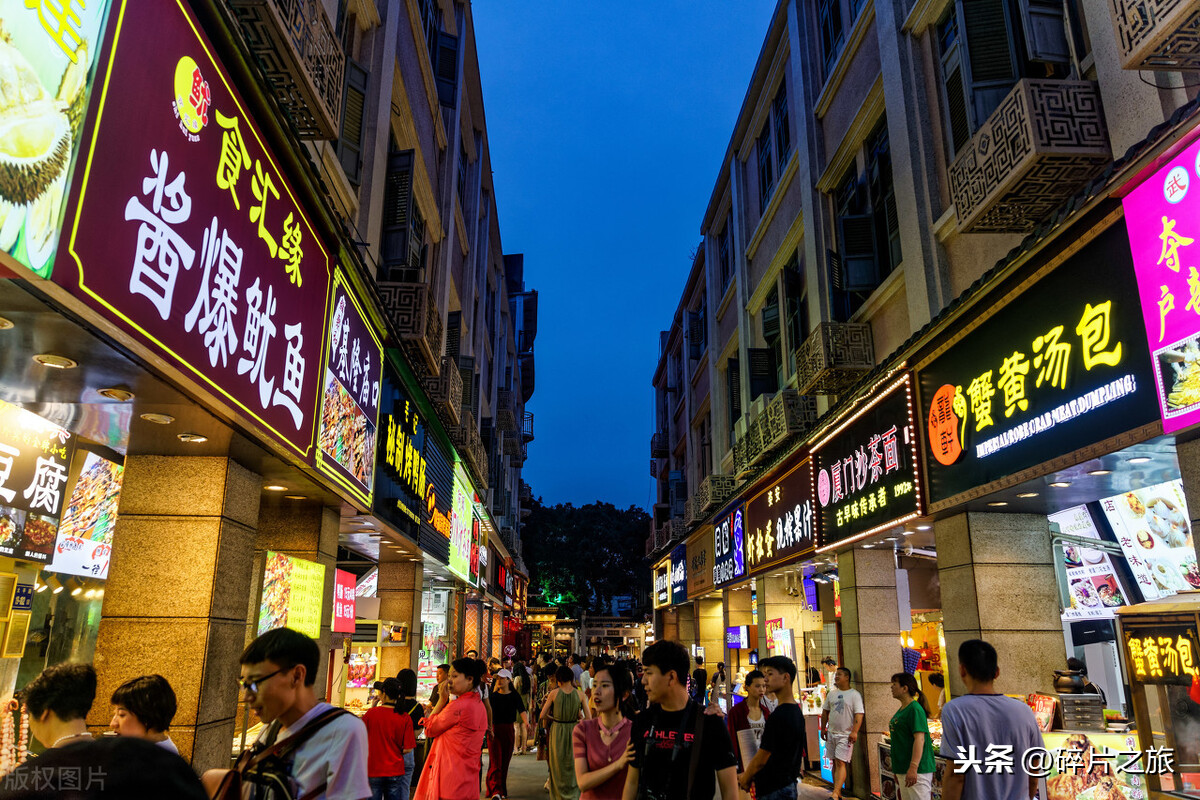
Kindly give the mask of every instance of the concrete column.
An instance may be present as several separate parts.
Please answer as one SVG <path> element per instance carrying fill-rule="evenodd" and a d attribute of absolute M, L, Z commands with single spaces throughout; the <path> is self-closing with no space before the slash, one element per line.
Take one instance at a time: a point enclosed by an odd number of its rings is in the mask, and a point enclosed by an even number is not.
<path fill-rule="evenodd" d="M 878 794 L 881 790 L 878 779 L 878 745 L 888 728 L 888 723 L 898 707 L 890 692 L 890 676 L 902 670 L 894 553 L 890 550 L 856 549 L 839 554 L 838 572 L 841 586 L 843 664 L 852 671 L 852 686 L 862 693 L 865 708 L 864 720 L 851 768 L 855 796 L 865 798 L 870 791 Z"/>
<path fill-rule="evenodd" d="M 677 633 L 676 640 L 690 651 L 692 645 L 698 643 L 698 635 L 694 603 L 675 606 L 676 615 Z"/>
<path fill-rule="evenodd" d="M 1052 670 L 1064 668 L 1065 650 L 1048 520 L 1042 515 L 968 512 L 935 522 L 941 592 L 951 696 L 960 696 L 966 691 L 959 675 L 957 653 L 959 645 L 967 639 L 982 638 L 998 649 L 1000 675 L 995 688 L 1002 693 L 1024 693 L 1052 690 Z"/>
<path fill-rule="evenodd" d="M 181 753 L 198 770 L 228 765 L 238 699 L 239 656 L 244 646 L 247 600 L 251 588 L 262 479 L 227 458 L 130 456 L 126 459 L 123 487 L 95 659 L 99 680 L 97 700 L 87 722 L 94 731 L 107 726 L 112 712 L 108 700 L 116 686 L 134 677 L 158 673 L 167 678 L 177 695 L 178 707 L 170 732 Z"/>
<path fill-rule="evenodd" d="M 724 649 L 724 610 L 722 601 L 716 598 L 696 600 L 698 639 L 698 644 L 705 650 L 705 664 L 711 677 L 718 662 L 724 662 L 728 665 Z"/>
<path fill-rule="evenodd" d="M 1183 490 L 1189 511 L 1191 528 L 1194 532 L 1200 518 L 1200 440 L 1193 440 L 1177 444 L 1177 456 L 1181 473 Z M 1200 537 L 1193 535 L 1193 542 L 1197 552 L 1197 558 L 1200 562 Z"/>
<path fill-rule="evenodd" d="M 728 590 L 724 592 L 725 628 L 744 625 L 748 626 L 752 624 L 751 617 L 751 600 L 749 588 L 738 590 Z M 742 653 L 738 651 L 725 648 L 725 660 L 729 668 L 729 673 L 731 681 L 734 673 L 740 669 L 744 672 L 749 671 L 748 650 Z M 750 650 L 758 646 L 756 641 L 750 645 Z"/>
<path fill-rule="evenodd" d="M 405 562 L 385 562 L 380 564 L 378 596 L 380 600 L 380 620 L 409 624 L 409 646 L 382 648 L 378 670 L 379 675 L 385 677 L 395 676 L 404 668 L 416 670 L 422 634 L 421 597 L 423 582 L 423 571 L 421 563 Z"/>

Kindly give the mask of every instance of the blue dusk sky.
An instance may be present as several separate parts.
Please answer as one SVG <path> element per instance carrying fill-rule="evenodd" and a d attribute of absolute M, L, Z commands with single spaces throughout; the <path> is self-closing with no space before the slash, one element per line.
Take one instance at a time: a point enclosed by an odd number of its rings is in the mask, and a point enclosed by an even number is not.
<path fill-rule="evenodd" d="M 653 426 L 652 375 L 658 359 L 658 332 L 669 326 L 691 264 L 690 254 L 700 241 L 700 225 L 775 6 L 775 0 L 651 0 L 631 4 L 601 0 L 473 0 L 473 10 L 501 236 L 505 253 L 524 253 L 526 286 L 539 291 L 535 394 L 527 408 L 535 414 L 535 435 L 523 476 L 543 502 L 584 504 L 596 500 L 650 508 L 653 491 L 649 470 L 649 442 Z"/>

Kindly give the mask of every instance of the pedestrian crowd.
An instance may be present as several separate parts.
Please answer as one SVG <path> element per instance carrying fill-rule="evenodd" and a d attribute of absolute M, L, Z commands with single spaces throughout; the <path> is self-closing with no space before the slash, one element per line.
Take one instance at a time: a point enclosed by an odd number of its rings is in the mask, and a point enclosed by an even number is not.
<path fill-rule="evenodd" d="M 711 671 L 678 642 L 660 641 L 647 646 L 638 660 L 539 654 L 534 664 L 478 660 L 473 654 L 439 666 L 429 704 L 417 700 L 417 675 L 408 669 L 375 684 L 370 707 L 361 718 L 317 698 L 314 686 L 321 653 L 315 641 L 298 632 L 282 627 L 259 636 L 241 653 L 239 682 L 243 700 L 263 724 L 259 734 L 228 769 L 209 770 L 199 778 L 181 757 L 170 733 L 177 697 L 164 677 L 149 674 L 124 683 L 112 694 L 110 731 L 95 738 L 85 724 L 95 700 L 98 676 L 90 664 L 63 664 L 47 668 L 20 692 L 9 713 L 25 705 L 30 733 L 45 749 L 0 780 L 0 799 L 138 797 L 198 800 L 477 800 L 506 800 L 512 756 L 535 752 L 547 765 L 546 790 L 553 800 L 779 800 L 797 800 L 799 779 L 810 760 L 804 717 L 796 695 L 797 677 L 809 684 L 823 673 L 807 664 L 803 675 L 789 656 L 766 657 L 730 682 L 723 663 Z M 999 673 L 997 652 L 988 642 L 971 639 L 958 648 L 959 672 L 968 693 L 942 704 L 943 693 L 931 704 L 908 671 L 892 675 L 891 694 L 900 706 L 890 720 L 891 759 L 901 800 L 930 800 L 935 764 L 928 719 L 941 716 L 941 753 L 952 761 L 941 786 L 942 799 L 1028 798 L 1036 794 L 1038 781 L 1017 769 L 1009 773 L 954 771 L 955 755 L 1004 745 L 1018 752 L 1041 745 L 1040 731 L 1027 705 L 993 690 Z M 832 800 L 841 800 L 863 729 L 864 704 L 850 670 L 826 658 L 822 664 L 833 683 L 824 703 L 819 729 L 833 766 Z M 83 786 L 81 775 L 103 776 L 94 792 Z"/>

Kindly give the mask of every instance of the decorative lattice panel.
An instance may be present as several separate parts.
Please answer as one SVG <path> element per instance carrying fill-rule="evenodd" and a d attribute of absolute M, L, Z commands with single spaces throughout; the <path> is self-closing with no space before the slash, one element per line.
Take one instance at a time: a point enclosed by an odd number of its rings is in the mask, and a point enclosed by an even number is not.
<path fill-rule="evenodd" d="M 345 55 L 320 0 L 229 0 L 229 5 L 236 17 L 244 40 L 262 69 L 274 95 L 291 119 L 301 137 L 327 140 L 336 138 L 341 117 L 344 87 Z"/>
<path fill-rule="evenodd" d="M 843 391 L 874 367 L 873 340 L 870 325 L 866 323 L 821 322 L 796 352 L 798 391 L 804 395 L 832 395 Z"/>
<path fill-rule="evenodd" d="M 461 651 L 464 655 L 471 650 L 479 651 L 480 606 L 476 603 L 467 603 L 465 607 L 465 614 L 462 649 Z"/>
<path fill-rule="evenodd" d="M 750 466 L 756 466 L 764 461 L 769 454 L 771 449 L 768 440 L 770 427 L 766 408 L 756 417 L 750 426 L 753 430 L 752 441 L 757 441 L 757 450 L 750 454 Z"/>
<path fill-rule="evenodd" d="M 514 394 L 511 389 L 498 389 L 497 396 L 496 429 L 506 431 L 516 431 L 518 427 L 516 419 Z"/>
<path fill-rule="evenodd" d="M 747 450 L 747 443 L 745 437 L 734 439 L 733 448 L 734 471 L 736 475 L 742 475 L 749 470 L 749 464 Z"/>
<path fill-rule="evenodd" d="M 1122 67 L 1126 69 L 1175 70 L 1200 70 L 1200 0 L 1110 0 L 1110 10 L 1113 20 Z"/>
<path fill-rule="evenodd" d="M 377 286 L 385 311 L 398 334 L 406 339 L 417 339 L 424 337 L 428 314 L 427 308 L 428 294 L 426 285 L 419 283 L 403 283 L 380 281 Z"/>
<path fill-rule="evenodd" d="M 701 512 L 707 514 L 724 502 L 733 493 L 735 486 L 735 479 L 731 476 L 712 474 L 702 480 L 695 497 Z"/>
<path fill-rule="evenodd" d="M 746 456 L 748 464 L 752 465 L 761 459 L 763 446 L 761 431 L 757 424 L 757 417 L 753 420 L 750 420 L 747 425 L 747 432 L 744 439 L 746 448 Z"/>
<path fill-rule="evenodd" d="M 785 444 L 792 437 L 805 435 L 814 426 L 817 418 L 816 399 L 810 395 L 803 395 L 791 390 L 785 390 L 778 393 L 765 410 L 766 426 L 763 431 L 765 449 L 770 450 Z"/>
<path fill-rule="evenodd" d="M 1097 85 L 1090 81 L 1026 80 L 1019 81 L 953 161 L 950 170 L 950 184 L 961 232 L 1029 232 L 1112 160 Z"/>

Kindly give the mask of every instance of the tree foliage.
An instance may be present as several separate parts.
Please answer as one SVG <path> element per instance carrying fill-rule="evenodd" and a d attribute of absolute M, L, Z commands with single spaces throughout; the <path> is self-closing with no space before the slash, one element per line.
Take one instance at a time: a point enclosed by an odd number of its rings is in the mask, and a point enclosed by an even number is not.
<path fill-rule="evenodd" d="M 543 602 L 554 604 L 573 615 L 585 612 L 605 614 L 613 598 L 628 595 L 635 597 L 635 606 L 646 597 L 651 581 L 650 568 L 644 557 L 645 543 L 650 517 L 644 510 L 635 506 L 620 510 L 610 503 L 596 502 L 577 507 L 572 504 L 544 505 L 539 497 L 528 504 L 531 512 L 522 529 L 524 559 L 530 572 L 530 594 L 541 593 Z"/>

